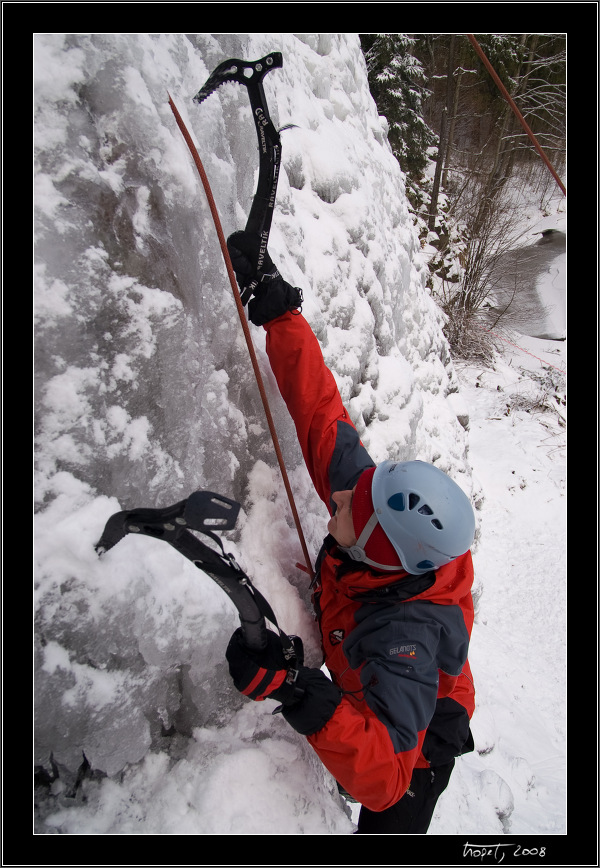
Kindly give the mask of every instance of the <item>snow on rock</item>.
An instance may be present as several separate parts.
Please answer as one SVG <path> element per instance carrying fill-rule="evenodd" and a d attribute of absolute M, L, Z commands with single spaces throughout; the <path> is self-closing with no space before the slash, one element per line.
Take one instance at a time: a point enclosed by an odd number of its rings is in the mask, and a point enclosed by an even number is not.
<path fill-rule="evenodd" d="M 227 834 L 231 833 L 346 834 L 353 830 L 347 806 L 306 742 L 260 704 L 247 703 L 231 685 L 224 657 L 229 636 L 239 623 L 234 608 L 212 580 L 160 541 L 127 537 L 100 559 L 93 550 L 109 516 L 122 509 L 171 505 L 201 487 L 235 498 L 243 504 L 238 526 L 225 543 L 273 605 L 283 629 L 303 636 L 310 665 L 319 665 L 319 643 L 305 574 L 294 566 L 302 557 L 212 220 L 195 168 L 168 103 L 169 93 L 198 145 L 226 234 L 243 227 L 252 201 L 258 166 L 256 136 L 244 87 L 226 84 L 199 106 L 191 100 L 218 63 L 229 57 L 257 58 L 282 50 L 285 64 L 265 77 L 264 88 L 274 123 L 296 125 L 282 132 L 283 160 L 269 252 L 286 279 L 304 289 L 304 309 L 368 449 L 377 461 L 386 457 L 434 461 L 471 494 L 479 488 L 469 463 L 465 404 L 442 330 L 441 315 L 425 290 L 425 267 L 404 194 L 404 179 L 386 141 L 386 126 L 370 96 L 357 34 L 44 34 L 35 36 L 36 258 L 36 520 L 35 524 L 36 710 L 35 758 L 47 781 L 37 812 L 37 830 L 44 834 Z M 327 512 L 311 488 L 291 423 L 265 360 L 263 330 L 252 331 L 308 546 L 314 559 L 324 536 Z M 514 818 L 519 802 L 513 787 L 464 764 L 453 785 L 457 803 L 481 804 L 481 831 L 497 829 L 498 817 Z M 485 706 L 479 722 L 482 746 L 497 750 L 501 739 Z M 507 744 L 503 775 L 511 762 L 519 788 L 526 788 L 531 774 Z M 451 809 L 441 828 L 471 829 L 469 819 Z M 515 499 L 522 469 L 515 463 Z M 480 644 L 480 669 L 489 649 Z"/>

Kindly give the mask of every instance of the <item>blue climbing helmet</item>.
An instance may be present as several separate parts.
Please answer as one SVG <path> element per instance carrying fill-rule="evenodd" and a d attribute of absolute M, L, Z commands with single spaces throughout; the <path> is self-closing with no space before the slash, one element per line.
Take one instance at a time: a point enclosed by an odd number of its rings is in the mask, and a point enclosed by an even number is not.
<path fill-rule="evenodd" d="M 398 569 L 397 558 L 388 556 L 395 553 L 404 569 L 409 573 L 419 575 L 447 564 L 471 548 L 475 531 L 475 516 L 469 499 L 460 487 L 445 473 L 433 465 L 419 460 L 404 462 L 387 460 L 363 474 L 367 483 L 367 475 L 372 476 L 369 493 L 359 480 L 353 501 L 361 500 L 352 507 L 358 543 L 346 550 L 351 557 L 382 570 Z M 386 549 L 383 562 L 379 562 Z"/>

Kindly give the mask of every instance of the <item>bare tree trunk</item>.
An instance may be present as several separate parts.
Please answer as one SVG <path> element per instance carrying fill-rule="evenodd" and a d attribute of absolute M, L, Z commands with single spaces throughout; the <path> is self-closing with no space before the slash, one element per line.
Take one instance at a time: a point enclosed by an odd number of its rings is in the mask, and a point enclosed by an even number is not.
<path fill-rule="evenodd" d="M 433 187 L 429 211 L 428 227 L 429 231 L 433 231 L 435 227 L 435 223 L 437 215 L 438 202 L 441 177 L 445 148 L 445 138 L 447 111 L 446 105 L 442 112 L 439 141 L 438 152 L 434 177 Z"/>
<path fill-rule="evenodd" d="M 449 113 L 449 122 L 446 140 L 441 184 L 444 189 L 447 183 L 447 177 L 450 154 L 452 146 L 453 139 L 456 120 L 457 106 L 457 99 L 458 85 L 454 78 L 455 64 L 454 60 L 455 40 L 455 36 L 451 35 L 449 48 L 449 52 L 447 70 L 447 91 L 446 102 Z"/>
<path fill-rule="evenodd" d="M 446 77 L 446 104 L 443 109 L 441 119 L 438 150 L 429 215 L 428 226 L 429 231 L 434 231 L 437 214 L 440 186 L 444 184 L 448 173 L 443 170 L 447 167 L 451 140 L 448 134 L 448 118 L 449 114 L 452 131 L 454 130 L 455 112 L 455 98 L 454 67 L 455 35 L 452 34 L 449 41 Z M 442 176 L 444 171 L 444 182 Z"/>

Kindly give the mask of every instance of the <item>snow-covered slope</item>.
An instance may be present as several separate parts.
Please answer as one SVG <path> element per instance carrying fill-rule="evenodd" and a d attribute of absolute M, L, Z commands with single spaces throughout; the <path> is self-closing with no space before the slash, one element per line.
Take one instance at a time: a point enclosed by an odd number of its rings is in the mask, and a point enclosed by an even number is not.
<path fill-rule="evenodd" d="M 36 828 L 40 833 L 261 834 L 351 833 L 353 825 L 333 783 L 305 742 L 261 704 L 247 703 L 232 687 L 223 656 L 238 615 L 214 582 L 158 540 L 127 538 L 101 560 L 93 550 L 108 517 L 119 509 L 170 505 L 203 487 L 240 500 L 243 514 L 227 545 L 273 605 L 282 628 L 303 636 L 309 664 L 321 661 L 305 575 L 294 566 L 302 557 L 211 218 L 195 167 L 168 104 L 168 92 L 192 132 L 213 190 L 225 233 L 243 227 L 253 195 L 258 164 L 255 132 L 244 87 L 227 84 L 198 107 L 191 99 L 217 64 L 230 56 L 254 60 L 276 49 L 283 52 L 284 66 L 265 78 L 266 97 L 275 125 L 295 124 L 283 133 L 283 161 L 269 252 L 285 277 L 304 290 L 304 309 L 373 459 L 422 457 L 450 473 L 480 505 L 484 500 L 469 461 L 465 403 L 441 328 L 441 316 L 424 288 L 424 266 L 404 194 L 404 179 L 387 143 L 384 124 L 370 96 L 357 34 L 41 34 L 35 38 L 36 240 L 36 518 L 35 526 L 36 762 L 48 775 Z M 308 546 L 314 559 L 325 531 L 327 512 L 312 490 L 289 419 L 265 363 L 263 331 L 252 330 Z M 456 777 L 460 798 L 478 805 L 477 831 L 501 831 L 496 779 L 477 767 Z M 433 828 L 439 832 L 472 831 L 467 810 Z M 75 783 L 84 756 L 94 773 Z M 528 772 L 518 765 L 518 787 L 530 788 Z M 484 635 L 477 655 L 482 669 L 488 661 Z"/>

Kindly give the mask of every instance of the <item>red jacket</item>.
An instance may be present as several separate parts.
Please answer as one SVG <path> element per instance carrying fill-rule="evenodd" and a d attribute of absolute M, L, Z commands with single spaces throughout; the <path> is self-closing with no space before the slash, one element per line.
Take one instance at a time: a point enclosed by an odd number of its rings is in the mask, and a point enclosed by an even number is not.
<path fill-rule="evenodd" d="M 424 577 L 359 568 L 338 550 L 334 538 L 327 536 L 319 559 L 314 602 L 321 630 L 324 661 L 332 679 L 343 691 L 343 699 L 324 728 L 307 738 L 325 766 L 356 800 L 376 812 L 395 804 L 408 789 L 414 767 L 444 764 L 473 747 L 468 723 L 474 709 L 474 691 L 467 655 L 473 620 L 472 586 L 473 572 L 470 552 Z M 321 349 L 307 321 L 298 313 L 288 313 L 267 324 L 267 353 L 281 393 L 294 420 L 304 459 L 318 494 L 333 513 L 332 492 L 351 489 L 365 469 L 374 466 L 343 405 L 333 376 L 324 364 Z"/>

